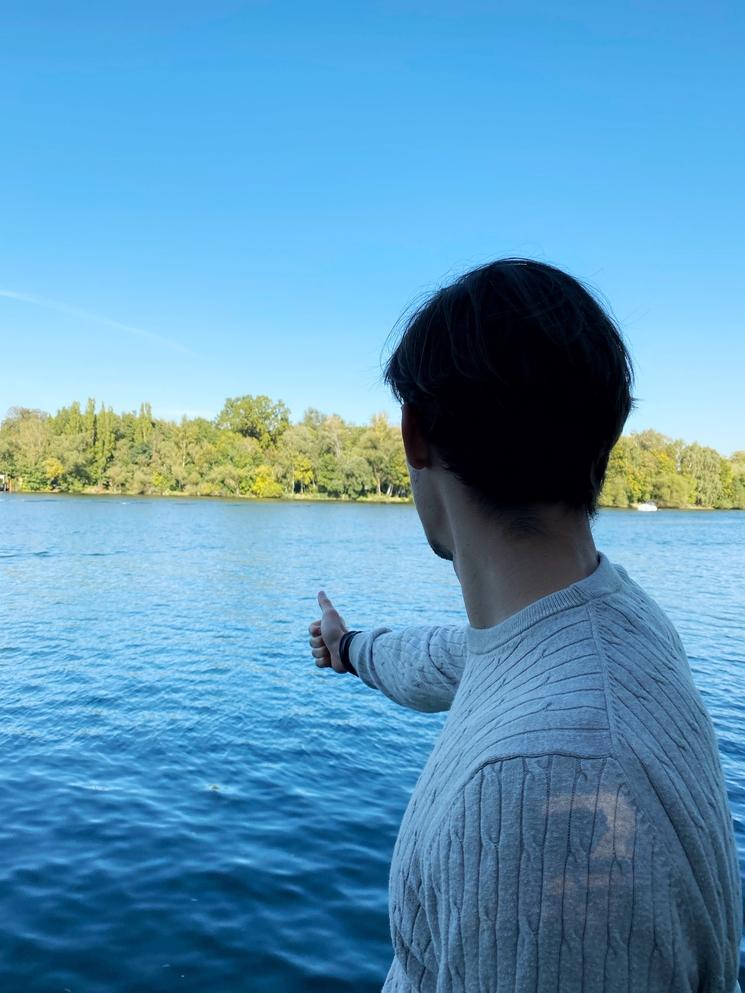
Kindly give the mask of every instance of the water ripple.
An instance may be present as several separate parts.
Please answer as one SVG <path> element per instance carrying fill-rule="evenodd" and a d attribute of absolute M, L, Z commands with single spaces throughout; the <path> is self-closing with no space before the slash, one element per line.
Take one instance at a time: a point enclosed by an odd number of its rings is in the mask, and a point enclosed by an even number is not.
<path fill-rule="evenodd" d="M 404 711 L 355 680 L 317 669 L 308 651 L 307 625 L 318 616 L 316 592 L 325 587 L 352 627 L 466 620 L 453 568 L 430 553 L 413 507 L 31 497 L 2 493 L 4 596 L 0 610 L 1 810 L 0 910 L 4 924 L 0 947 L 0 989 L 15 993 L 128 993 L 132 990 L 233 993 L 378 992 L 391 958 L 386 899 L 390 857 L 403 810 L 445 717 Z M 745 612 L 745 515 L 602 512 L 595 526 L 596 544 L 655 596 L 679 628 L 696 681 L 715 720 L 739 843 L 745 852 L 745 756 L 742 743 Z"/>

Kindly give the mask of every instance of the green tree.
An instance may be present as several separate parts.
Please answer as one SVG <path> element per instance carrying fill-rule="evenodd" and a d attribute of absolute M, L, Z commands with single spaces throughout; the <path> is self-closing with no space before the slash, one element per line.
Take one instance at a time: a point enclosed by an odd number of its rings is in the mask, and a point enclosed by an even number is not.
<path fill-rule="evenodd" d="M 395 470 L 395 461 L 401 441 L 398 431 L 389 424 L 387 415 L 383 412 L 372 417 L 370 426 L 359 439 L 359 451 L 365 457 L 372 473 L 376 488 L 379 497 L 385 484 L 390 497 L 394 483 L 400 478 L 400 473 Z"/>
<path fill-rule="evenodd" d="M 74 436 L 79 435 L 84 432 L 84 421 L 79 402 L 75 401 L 69 407 L 60 409 L 53 419 L 53 430 L 59 434 L 70 435 Z"/>
<path fill-rule="evenodd" d="M 732 483 L 732 506 L 736 508 L 745 510 L 745 450 L 741 450 L 733 453 L 730 459 L 733 474 Z"/>
<path fill-rule="evenodd" d="M 253 396 L 249 394 L 244 396 L 227 399 L 222 410 L 216 419 L 217 426 L 257 440 L 263 448 L 275 443 L 289 426 L 289 410 L 282 401 L 273 402 L 267 395 Z"/>
<path fill-rule="evenodd" d="M 332 497 L 339 497 L 344 493 L 345 481 L 340 464 L 340 460 L 333 451 L 323 453 L 320 457 L 316 475 L 319 492 L 324 493 Z"/>
<path fill-rule="evenodd" d="M 49 415 L 41 410 L 21 407 L 12 407 L 2 423 L 3 445 L 5 460 L 1 471 L 6 472 L 16 480 L 16 487 L 36 491 L 45 489 L 48 485 L 48 478 L 43 468 L 42 461 L 48 450 L 49 429 L 48 425 Z"/>
<path fill-rule="evenodd" d="M 631 503 L 640 501 L 643 488 L 643 481 L 638 468 L 634 441 L 628 437 L 621 437 L 610 453 L 607 469 L 599 503 L 603 505 L 618 507 L 629 507 Z"/>
<path fill-rule="evenodd" d="M 657 475 L 652 491 L 652 499 L 658 507 L 667 508 L 684 508 L 692 504 L 694 496 L 692 481 L 689 477 L 671 472 Z"/>
<path fill-rule="evenodd" d="M 104 480 L 106 471 L 113 457 L 116 443 L 115 424 L 116 419 L 113 410 L 105 408 L 103 403 L 96 418 L 96 426 L 93 463 L 95 480 L 98 484 Z"/>
<path fill-rule="evenodd" d="M 606 475 L 601 492 L 598 499 L 598 506 L 618 508 L 629 508 L 628 487 L 626 478 L 621 474 L 615 472 L 609 475 Z"/>
<path fill-rule="evenodd" d="M 341 480 L 343 493 L 352 498 L 358 498 L 370 490 L 375 484 L 374 476 L 370 465 L 362 455 L 345 453 L 338 464 L 338 470 Z"/>
<path fill-rule="evenodd" d="M 724 493 L 724 487 L 721 470 L 721 456 L 714 449 L 694 443 L 685 447 L 681 455 L 681 467 L 684 473 L 692 479 L 694 484 L 694 501 L 697 506 L 714 508 L 720 506 Z"/>
<path fill-rule="evenodd" d="M 92 449 L 95 444 L 96 438 L 96 422 L 95 399 L 89 398 L 87 404 L 85 413 L 83 419 L 83 429 L 86 436 L 88 448 Z"/>
<path fill-rule="evenodd" d="M 150 403 L 142 403 L 134 421 L 134 441 L 142 446 L 144 451 L 150 450 L 151 443 L 154 424 L 151 407 Z"/>

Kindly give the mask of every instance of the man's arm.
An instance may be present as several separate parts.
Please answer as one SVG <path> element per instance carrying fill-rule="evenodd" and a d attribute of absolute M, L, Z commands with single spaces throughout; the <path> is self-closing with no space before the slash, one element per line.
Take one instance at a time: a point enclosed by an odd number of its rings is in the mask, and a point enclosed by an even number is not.
<path fill-rule="evenodd" d="M 396 630 L 381 626 L 355 634 L 349 644 L 349 658 L 360 679 L 369 686 L 380 691 L 400 705 L 423 712 L 435 712 L 449 710 L 460 681 L 466 658 L 465 626 L 443 626 L 421 625 L 406 627 Z"/>
<path fill-rule="evenodd" d="M 427 988 L 442 993 L 467 993 L 481 989 L 518 993 L 541 990 L 632 991 L 660 993 L 698 989 L 688 983 L 697 966 L 686 949 L 672 876 L 663 847 L 624 785 L 620 769 L 611 757 L 589 758 L 547 754 L 490 761 L 471 776 L 435 824 L 422 866 L 422 897 L 427 925 L 397 930 L 399 962 L 422 962 L 429 976 Z"/>
<path fill-rule="evenodd" d="M 368 631 L 354 631 L 348 643 L 346 638 L 349 628 L 324 591 L 319 591 L 318 600 L 323 616 L 309 625 L 311 651 L 319 668 L 333 668 L 335 672 L 354 671 L 368 686 L 380 690 L 400 705 L 424 712 L 435 712 L 449 709 L 460 681 L 466 658 L 466 625 L 456 626 L 419 625 L 406 627 L 395 631 L 381 625 Z M 352 671 L 346 667 L 345 662 L 351 663 Z M 346 658 L 340 656 L 343 647 Z"/>

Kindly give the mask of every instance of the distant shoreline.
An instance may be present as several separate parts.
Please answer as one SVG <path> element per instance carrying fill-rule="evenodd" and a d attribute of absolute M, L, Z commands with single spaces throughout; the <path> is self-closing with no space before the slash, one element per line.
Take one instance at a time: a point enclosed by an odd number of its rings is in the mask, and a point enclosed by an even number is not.
<path fill-rule="evenodd" d="M 287 503 L 337 503 L 353 505 L 368 504 L 405 505 L 414 506 L 413 498 L 376 496 L 355 498 L 326 496 L 321 494 L 288 496 L 267 498 L 248 494 L 218 495 L 175 493 L 165 493 L 151 494 L 87 490 L 78 492 L 59 490 L 18 490 L 0 492 L 0 497 L 19 495 L 123 498 L 136 500 L 169 499 L 178 499 L 207 501 L 254 502 L 274 504 Z M 688 505 L 690 506 L 658 506 L 658 511 L 737 511 L 743 508 L 724 508 Z M 599 510 L 628 511 L 636 510 L 634 506 L 622 507 L 598 503 Z"/>
<path fill-rule="evenodd" d="M 183 418 L 179 424 L 154 418 L 149 403 L 140 404 L 140 410 L 120 413 L 90 398 L 84 409 L 77 401 L 53 415 L 32 408 L 11 408 L 0 426 L 0 490 L 121 496 L 197 497 L 347 503 L 414 503 L 402 433 L 382 412 L 373 416 L 369 425 L 346 424 L 341 417 L 309 408 L 300 422 L 291 423 L 286 405 L 265 395 L 228 398 L 217 418 Z M 597 507 L 645 510 L 644 502 L 654 503 L 660 509 L 745 509 L 745 448 L 726 458 L 712 448 L 668 437 L 650 429 L 619 438 L 609 454 L 601 486 L 596 494 Z M 547 492 L 560 492 L 554 479 L 546 478 Z M 536 484 L 536 499 L 540 499 L 541 485 Z"/>
<path fill-rule="evenodd" d="M 15 489 L 11 491 L 0 492 L 0 496 L 29 495 L 58 496 L 84 496 L 137 499 L 173 499 L 212 500 L 273 503 L 326 502 L 353 504 L 392 504 L 413 505 L 413 498 L 376 496 L 355 498 L 345 496 L 332 497 L 322 494 L 273 497 L 260 497 L 249 494 L 192 494 L 175 492 L 165 493 L 136 493 L 89 490 L 79 491 L 32 489 Z"/>

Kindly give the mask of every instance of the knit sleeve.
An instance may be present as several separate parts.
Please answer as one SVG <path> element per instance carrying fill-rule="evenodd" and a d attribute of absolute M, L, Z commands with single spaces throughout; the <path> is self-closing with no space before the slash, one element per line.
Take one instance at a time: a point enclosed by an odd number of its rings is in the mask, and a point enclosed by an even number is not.
<path fill-rule="evenodd" d="M 552 754 L 491 761 L 472 775 L 433 833 L 421 875 L 429 939 L 415 959 L 399 949 L 415 988 L 439 993 L 571 991 L 669 993 L 698 989 L 696 971 L 676 929 L 670 869 L 653 828 L 636 807 L 615 759 Z M 418 975 L 412 962 L 427 963 L 428 977 Z"/>
<path fill-rule="evenodd" d="M 448 711 L 458 687 L 465 662 L 465 626 L 441 626 L 423 625 L 406 627 L 395 631 L 382 626 L 354 635 L 349 645 L 349 657 L 361 680 L 372 688 L 377 689 L 402 706 L 425 712 Z"/>

